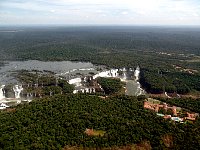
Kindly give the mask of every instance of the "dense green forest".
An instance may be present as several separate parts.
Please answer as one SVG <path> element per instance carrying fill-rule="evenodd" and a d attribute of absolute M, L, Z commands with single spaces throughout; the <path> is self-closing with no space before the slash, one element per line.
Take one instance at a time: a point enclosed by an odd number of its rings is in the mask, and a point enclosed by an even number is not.
<path fill-rule="evenodd" d="M 28 104 L 17 106 L 16 110 L 8 111 L 4 111 L 0 113 L 0 149 L 60 149 L 66 146 L 89 147 L 103 148 L 106 147 L 132 145 L 146 141 L 150 143 L 149 147 L 155 149 L 200 149 L 200 137 L 199 120 L 193 124 L 176 124 L 166 121 L 159 117 L 153 112 L 143 109 L 143 98 L 130 97 L 126 96 L 117 96 L 105 99 L 102 99 L 96 96 L 81 94 L 76 95 L 70 95 L 66 96 L 62 95 L 58 95 L 50 98 L 39 99 Z M 90 136 L 85 133 L 86 128 L 105 131 L 104 136 Z"/>
<path fill-rule="evenodd" d="M 189 73 L 173 71 L 174 72 L 168 71 L 161 71 L 157 70 L 143 69 L 141 73 L 140 82 L 145 89 L 150 92 L 153 93 L 162 93 L 166 91 L 167 92 L 172 93 L 176 92 L 181 94 L 185 94 L 193 90 L 195 90 L 200 91 L 200 76 L 196 74 L 189 74 Z"/>
<path fill-rule="evenodd" d="M 121 89 L 122 91 L 122 81 L 121 83 L 120 79 L 112 78 L 103 78 L 101 77 L 97 79 L 97 81 L 101 86 L 105 92 L 105 94 L 109 94 L 107 95 L 111 94 L 118 93 L 120 92 Z"/>
<path fill-rule="evenodd" d="M 97 64 L 102 64 L 107 66 L 116 68 L 123 67 L 132 68 L 138 65 L 142 68 L 143 77 L 142 77 L 141 82 L 144 88 L 153 93 L 160 93 L 164 91 L 171 92 L 177 92 L 181 94 L 185 94 L 193 90 L 199 91 L 199 82 L 200 60 L 199 55 L 200 49 L 200 32 L 199 28 L 152 27 L 1 27 L 1 30 L 13 30 L 17 32 L 0 32 L 0 60 L 25 60 L 34 59 L 46 61 L 51 60 L 56 60 L 60 61 L 64 60 L 83 61 L 88 61 Z M 185 69 L 191 69 L 196 70 L 195 74 L 190 74 L 187 72 L 181 72 L 173 67 L 173 65 L 181 67 Z"/>

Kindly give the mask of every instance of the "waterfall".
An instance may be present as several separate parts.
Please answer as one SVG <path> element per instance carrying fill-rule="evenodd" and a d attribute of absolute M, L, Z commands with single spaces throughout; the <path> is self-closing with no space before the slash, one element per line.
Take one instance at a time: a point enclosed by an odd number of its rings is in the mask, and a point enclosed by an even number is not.
<path fill-rule="evenodd" d="M 126 72 L 124 72 L 123 75 L 123 79 L 126 80 L 127 78 Z"/>
<path fill-rule="evenodd" d="M 138 66 L 135 71 L 135 73 L 134 71 L 135 81 L 138 81 L 139 79 L 140 70 L 139 66 Z"/>
<path fill-rule="evenodd" d="M 5 98 L 5 91 L 3 90 L 5 86 L 6 85 L 1 85 L 0 92 L 0 100 Z"/>
<path fill-rule="evenodd" d="M 20 94 L 22 90 L 23 90 L 22 85 L 15 85 L 13 88 L 13 89 L 15 93 L 15 98 L 20 98 Z"/>
<path fill-rule="evenodd" d="M 29 97 L 29 93 L 27 93 L 27 99 L 29 99 L 30 95 Z"/>

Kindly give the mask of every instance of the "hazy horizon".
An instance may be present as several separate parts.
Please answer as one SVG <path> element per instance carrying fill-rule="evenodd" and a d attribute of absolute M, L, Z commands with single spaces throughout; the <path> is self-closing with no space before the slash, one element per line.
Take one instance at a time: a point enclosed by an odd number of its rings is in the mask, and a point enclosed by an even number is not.
<path fill-rule="evenodd" d="M 200 26 L 200 1 L 196 0 L 128 0 L 124 1 L 120 0 L 77 0 L 59 0 L 55 1 L 43 0 L 35 0 L 31 1 L 23 0 L 1 0 L 0 5 L 0 25 L 24 25 L 28 26 L 32 25 L 50 25 L 59 26 L 63 25 L 72 26 Z"/>
<path fill-rule="evenodd" d="M 116 24 L 0 24 L 0 27 L 144 27 L 155 28 L 153 27 L 158 28 L 200 28 L 200 25 L 155 25 L 151 24 L 153 25 L 136 24 L 131 25 L 130 23 L 130 25 Z"/>

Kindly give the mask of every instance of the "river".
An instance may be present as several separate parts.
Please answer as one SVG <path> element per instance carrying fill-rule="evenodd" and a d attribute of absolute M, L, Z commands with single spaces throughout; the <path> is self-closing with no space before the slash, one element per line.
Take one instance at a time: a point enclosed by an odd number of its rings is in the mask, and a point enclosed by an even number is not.
<path fill-rule="evenodd" d="M 6 64 L 0 68 L 0 84 L 6 84 L 13 83 L 17 83 L 16 79 L 12 76 L 12 72 L 13 73 L 20 70 L 25 70 L 32 71 L 30 70 L 45 71 L 50 71 L 58 75 L 68 76 L 66 75 L 70 73 L 72 74 L 73 72 L 74 74 L 79 73 L 97 72 L 96 69 L 96 65 L 95 67 L 92 63 L 86 62 L 81 62 L 63 61 L 47 61 L 47 62 L 35 60 L 29 60 L 27 61 L 11 61 L 5 62 Z"/>

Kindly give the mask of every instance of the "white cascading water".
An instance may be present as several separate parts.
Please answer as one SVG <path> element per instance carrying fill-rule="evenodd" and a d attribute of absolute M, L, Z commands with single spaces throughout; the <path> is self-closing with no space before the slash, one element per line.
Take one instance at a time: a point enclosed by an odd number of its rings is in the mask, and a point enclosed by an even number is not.
<path fill-rule="evenodd" d="M 93 79 L 95 79 L 99 77 L 118 77 L 118 69 L 113 69 L 109 70 L 106 71 L 102 72 L 101 72 L 93 76 Z"/>
<path fill-rule="evenodd" d="M 81 86 L 82 85 L 81 82 L 82 82 L 81 78 L 76 78 L 69 80 L 69 84 L 74 84 L 76 86 Z"/>
<path fill-rule="evenodd" d="M 22 85 L 15 85 L 13 88 L 13 89 L 15 93 L 15 98 L 18 98 L 16 99 L 20 98 L 20 94 L 22 90 L 23 90 Z"/>
<path fill-rule="evenodd" d="M 0 92 L 0 100 L 5 98 L 5 93 L 3 89 L 4 89 L 5 85 L 1 85 Z"/>
<path fill-rule="evenodd" d="M 139 66 L 138 66 L 135 71 L 135 73 L 134 71 L 135 81 L 138 81 L 139 79 L 140 70 Z"/>
<path fill-rule="evenodd" d="M 124 68 L 122 69 L 123 73 L 123 80 L 126 80 L 127 79 L 127 75 L 126 72 L 127 72 L 126 68 Z"/>
<path fill-rule="evenodd" d="M 145 92 L 143 89 L 142 89 L 140 84 L 138 80 L 139 80 L 140 70 L 139 66 L 138 66 L 135 71 L 134 74 L 135 78 L 135 82 L 136 80 L 138 85 L 137 90 L 135 94 L 137 95 L 135 96 L 138 96 L 146 93 Z"/>
<path fill-rule="evenodd" d="M 123 75 L 123 79 L 126 80 L 127 78 L 126 72 L 124 72 Z"/>

